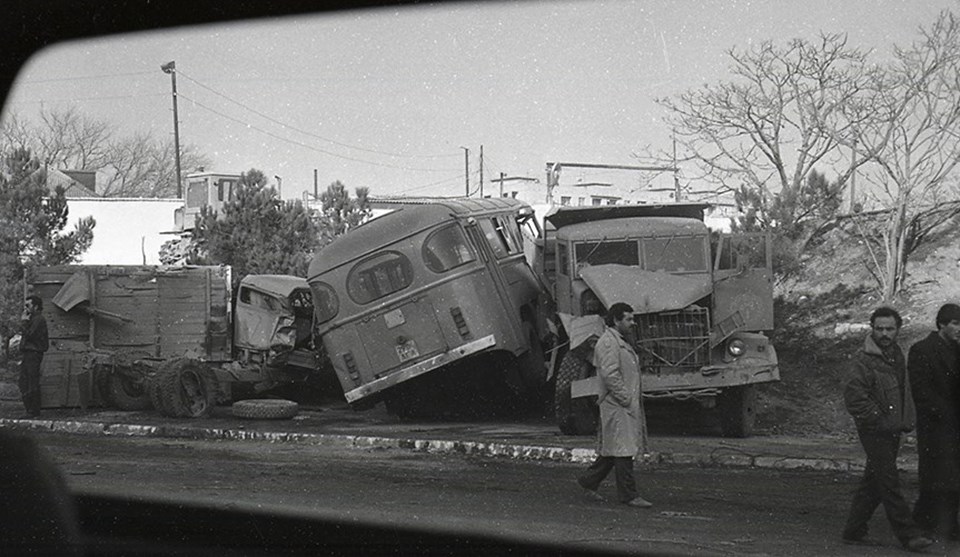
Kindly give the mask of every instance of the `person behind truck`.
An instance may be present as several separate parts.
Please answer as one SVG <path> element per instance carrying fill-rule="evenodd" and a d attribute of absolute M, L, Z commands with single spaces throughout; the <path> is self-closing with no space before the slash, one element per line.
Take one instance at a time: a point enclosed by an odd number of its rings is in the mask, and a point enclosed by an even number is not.
<path fill-rule="evenodd" d="M 637 494 L 634 472 L 634 456 L 646 449 L 646 422 L 642 403 L 639 359 L 632 345 L 634 322 L 633 308 L 626 303 L 615 303 L 610 307 L 605 320 L 607 327 L 598 340 L 594 350 L 593 364 L 596 368 L 600 383 L 598 398 L 600 425 L 598 440 L 597 458 L 578 480 L 587 497 L 593 500 L 605 500 L 596 490 L 611 470 L 615 471 L 618 501 L 631 507 L 648 508 L 653 504 Z"/>
<path fill-rule="evenodd" d="M 868 523 L 876 508 L 882 503 L 894 533 L 902 545 L 910 551 L 922 551 L 935 542 L 921 534 L 921 530 L 912 519 L 910 509 L 900 491 L 899 474 L 896 461 L 902 433 L 913 429 L 915 419 L 912 396 L 906 374 L 906 359 L 896 340 L 903 320 L 895 309 L 881 306 L 870 317 L 871 333 L 865 338 L 863 346 L 854 357 L 853 365 L 845 377 L 843 394 L 846 407 L 854 419 L 860 440 L 866 455 L 866 464 L 863 476 L 855 492 L 842 537 L 844 543 L 858 545 L 880 545 L 867 537 Z"/>
<path fill-rule="evenodd" d="M 948 303 L 942 306 L 936 316 L 936 330 L 910 347 L 908 358 L 908 372 L 911 389 L 917 412 L 917 438 L 919 461 L 919 496 L 914 507 L 913 518 L 925 530 L 942 539 L 960 540 L 960 526 L 958 522 L 958 508 L 960 504 L 960 409 L 958 405 L 960 392 L 960 305 Z"/>
<path fill-rule="evenodd" d="M 19 388 L 21 392 L 21 397 L 26 413 L 26 417 L 33 418 L 40 416 L 41 403 L 40 390 L 41 364 L 49 345 L 47 325 L 42 313 L 43 304 L 40 297 L 32 295 L 25 299 L 25 308 L 21 318 L 21 338 L 20 349 L 22 356 L 19 379 Z"/>

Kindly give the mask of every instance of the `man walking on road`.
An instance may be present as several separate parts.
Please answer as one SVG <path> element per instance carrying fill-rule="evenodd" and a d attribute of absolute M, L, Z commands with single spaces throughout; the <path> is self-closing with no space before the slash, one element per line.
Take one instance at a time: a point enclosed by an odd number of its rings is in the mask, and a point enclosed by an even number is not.
<path fill-rule="evenodd" d="M 40 415 L 41 404 L 40 391 L 41 365 L 44 353 L 48 348 L 48 338 L 47 325 L 42 313 L 42 299 L 33 295 L 26 298 L 25 305 L 25 310 L 21 318 L 21 338 L 20 349 L 22 353 L 22 359 L 19 378 L 19 388 L 21 392 L 21 397 L 27 416 L 32 418 Z"/>
<path fill-rule="evenodd" d="M 939 309 L 936 319 L 937 330 L 913 345 L 909 350 L 908 371 L 911 388 L 917 411 L 917 433 L 919 464 L 919 496 L 914 508 L 913 518 L 923 528 L 938 538 L 956 540 L 960 539 L 960 526 L 958 522 L 958 508 L 960 504 L 960 410 L 957 405 L 960 394 L 960 305 L 946 304 Z"/>
<path fill-rule="evenodd" d="M 647 508 L 653 504 L 637 495 L 633 465 L 634 456 L 646 448 L 646 425 L 641 393 L 639 358 L 632 345 L 634 321 L 633 308 L 625 303 L 615 303 L 610 308 L 606 316 L 607 327 L 595 345 L 593 362 L 600 380 L 600 391 L 598 397 L 600 424 L 598 455 L 585 474 L 578 478 L 578 482 L 588 496 L 596 500 L 604 500 L 596 490 L 612 469 L 615 473 L 618 501 L 632 507 Z"/>
<path fill-rule="evenodd" d="M 859 437 L 867 458 L 864 474 L 855 492 L 843 536 L 844 543 L 876 546 L 878 543 L 866 538 L 869 520 L 878 506 L 882 503 L 894 533 L 902 545 L 910 551 L 922 551 L 934 543 L 932 539 L 926 538 L 911 517 L 910 510 L 900 491 L 898 470 L 896 462 L 902 433 L 912 430 L 915 418 L 910 386 L 906 376 L 906 362 L 902 351 L 896 341 L 903 320 L 895 309 L 882 307 L 874 311 L 870 320 L 871 330 L 845 379 L 844 388 L 845 403 L 856 424 Z"/>

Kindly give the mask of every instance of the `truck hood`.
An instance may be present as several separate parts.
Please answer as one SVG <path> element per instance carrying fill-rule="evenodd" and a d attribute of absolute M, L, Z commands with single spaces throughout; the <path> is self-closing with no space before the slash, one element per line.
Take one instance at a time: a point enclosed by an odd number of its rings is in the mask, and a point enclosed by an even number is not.
<path fill-rule="evenodd" d="M 641 314 L 683 309 L 712 292 L 712 282 L 709 275 L 679 275 L 643 270 L 635 267 L 613 264 L 607 264 L 581 268 L 580 276 L 596 295 L 604 306 L 609 307 L 616 302 L 625 302 L 632 306 L 635 312 Z"/>

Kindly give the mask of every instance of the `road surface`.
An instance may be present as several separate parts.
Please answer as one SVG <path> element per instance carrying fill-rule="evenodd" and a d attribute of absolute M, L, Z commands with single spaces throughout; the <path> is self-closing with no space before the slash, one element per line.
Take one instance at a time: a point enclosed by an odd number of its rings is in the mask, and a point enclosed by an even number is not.
<path fill-rule="evenodd" d="M 655 504 L 651 510 L 632 509 L 618 504 L 584 501 L 573 480 L 583 465 L 413 453 L 399 450 L 334 449 L 290 443 L 94 437 L 41 433 L 36 437 L 60 468 L 71 488 L 79 493 L 120 493 L 133 498 L 192 496 L 217 504 L 249 504 L 316 512 L 379 523 L 424 525 L 561 543 L 568 548 L 629 550 L 639 553 L 671 552 L 694 555 L 762 555 L 795 556 L 822 555 L 903 555 L 879 510 L 872 524 L 872 536 L 888 544 L 879 548 L 856 548 L 840 544 L 839 533 L 857 476 L 840 473 L 746 469 L 637 468 L 641 494 Z M 612 500 L 614 491 L 612 474 L 600 491 Z M 960 552 L 960 546 L 938 546 L 937 553 Z M 906 481 L 908 490 L 915 489 L 915 476 Z"/>

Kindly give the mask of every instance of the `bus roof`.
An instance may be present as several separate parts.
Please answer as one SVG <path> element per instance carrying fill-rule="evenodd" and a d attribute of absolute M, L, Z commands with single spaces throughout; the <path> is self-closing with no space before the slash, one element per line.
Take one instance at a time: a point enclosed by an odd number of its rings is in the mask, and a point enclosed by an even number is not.
<path fill-rule="evenodd" d="M 335 239 L 317 252 L 311 262 L 307 275 L 310 280 L 321 274 L 365 255 L 399 239 L 429 228 L 448 220 L 508 211 L 532 210 L 525 202 L 508 198 L 487 198 L 481 199 L 459 198 L 396 198 L 392 199 L 376 199 L 378 208 L 395 207 L 393 211 L 371 220 Z"/>

